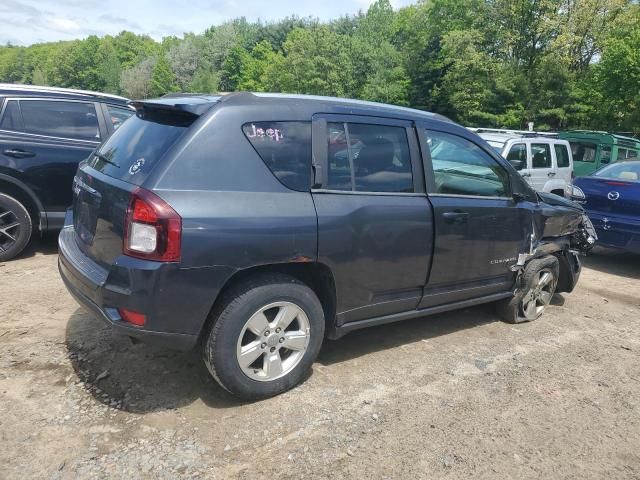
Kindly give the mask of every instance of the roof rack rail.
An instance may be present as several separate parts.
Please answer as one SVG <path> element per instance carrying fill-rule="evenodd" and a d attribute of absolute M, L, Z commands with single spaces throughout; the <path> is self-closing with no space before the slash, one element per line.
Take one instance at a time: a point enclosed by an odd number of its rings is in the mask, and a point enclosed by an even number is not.
<path fill-rule="evenodd" d="M 558 132 L 549 132 L 531 131 L 525 130 L 505 129 L 493 128 L 471 127 L 467 127 L 467 129 L 475 132 L 476 133 L 497 133 L 517 135 L 524 137 L 532 137 L 541 136 L 554 137 L 558 137 Z"/>

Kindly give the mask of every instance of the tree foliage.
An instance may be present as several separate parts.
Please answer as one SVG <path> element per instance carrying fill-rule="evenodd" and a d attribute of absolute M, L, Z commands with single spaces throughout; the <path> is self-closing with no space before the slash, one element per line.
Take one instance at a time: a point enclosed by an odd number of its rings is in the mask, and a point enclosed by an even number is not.
<path fill-rule="evenodd" d="M 312 18 L 287 17 L 275 22 L 250 22 L 241 17 L 207 29 L 202 33 L 168 37 L 158 42 L 147 36 L 124 31 L 115 36 L 90 36 L 82 40 L 36 44 L 28 47 L 0 46 L 0 81 L 64 86 L 124 94 L 135 99 L 177 91 L 204 92 L 241 90 L 273 91 L 346 96 L 415 107 L 438 112 L 465 124 L 522 128 L 532 120 L 538 128 L 587 128 L 640 132 L 640 5 L 634 0 L 427 0 L 394 11 L 389 0 L 378 0 L 365 11 L 324 23 Z"/>

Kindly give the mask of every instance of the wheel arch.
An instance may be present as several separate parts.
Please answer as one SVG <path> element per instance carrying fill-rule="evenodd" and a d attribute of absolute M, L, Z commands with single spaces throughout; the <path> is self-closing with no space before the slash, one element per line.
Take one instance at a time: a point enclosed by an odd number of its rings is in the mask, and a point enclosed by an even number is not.
<path fill-rule="evenodd" d="M 551 179 L 546 182 L 543 188 L 543 191 L 551 193 L 561 192 L 561 196 L 564 196 L 565 188 L 565 181 L 560 179 Z"/>
<path fill-rule="evenodd" d="M 331 337 L 331 333 L 335 330 L 336 304 L 336 289 L 332 272 L 326 265 L 318 262 L 293 262 L 289 263 L 283 263 L 269 264 L 250 267 L 236 271 L 228 278 L 219 292 L 209 312 L 215 311 L 216 307 L 223 301 L 227 292 L 236 285 L 257 275 L 272 274 L 279 274 L 288 275 L 295 278 L 312 289 L 319 299 L 323 309 L 325 318 L 325 336 Z M 215 319 L 210 314 L 200 333 L 201 342 L 205 337 Z"/>
<path fill-rule="evenodd" d="M 0 174 L 0 192 L 10 196 L 14 198 L 18 201 L 23 204 L 31 216 L 32 225 L 38 225 L 38 229 L 41 231 L 45 229 L 41 223 L 40 213 L 44 211 L 43 206 L 38 197 L 26 184 L 8 175 Z"/>

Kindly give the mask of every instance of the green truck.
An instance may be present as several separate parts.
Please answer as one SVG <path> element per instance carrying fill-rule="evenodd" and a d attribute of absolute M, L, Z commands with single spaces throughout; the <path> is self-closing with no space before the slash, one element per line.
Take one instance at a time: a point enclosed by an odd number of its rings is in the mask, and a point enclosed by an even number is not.
<path fill-rule="evenodd" d="M 559 138 L 569 141 L 572 152 L 575 176 L 585 176 L 605 165 L 618 161 L 629 159 L 640 159 L 640 139 L 598 131 L 575 130 L 558 133 Z"/>

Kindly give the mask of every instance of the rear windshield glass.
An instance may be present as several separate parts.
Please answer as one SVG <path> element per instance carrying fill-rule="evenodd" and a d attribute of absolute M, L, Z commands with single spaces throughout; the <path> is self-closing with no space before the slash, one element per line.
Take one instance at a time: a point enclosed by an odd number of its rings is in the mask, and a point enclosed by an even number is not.
<path fill-rule="evenodd" d="M 147 120 L 134 116 L 120 126 L 117 130 L 97 151 L 89 160 L 89 166 L 109 176 L 135 184 L 140 185 L 149 174 L 156 163 L 189 127 L 183 124 L 174 125 Z"/>
<path fill-rule="evenodd" d="M 243 125 L 243 133 L 273 174 L 288 188 L 299 191 L 309 191 L 310 187 L 311 167 L 311 122 L 254 122 Z"/>
<path fill-rule="evenodd" d="M 639 181 L 640 177 L 640 162 L 622 162 L 610 165 L 594 173 L 593 176 L 632 181 Z"/>

